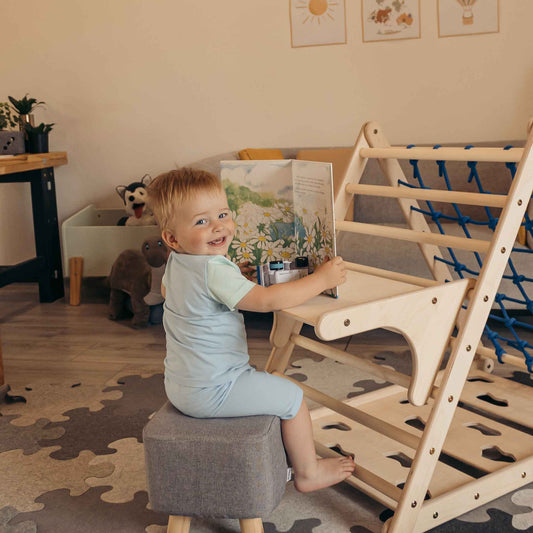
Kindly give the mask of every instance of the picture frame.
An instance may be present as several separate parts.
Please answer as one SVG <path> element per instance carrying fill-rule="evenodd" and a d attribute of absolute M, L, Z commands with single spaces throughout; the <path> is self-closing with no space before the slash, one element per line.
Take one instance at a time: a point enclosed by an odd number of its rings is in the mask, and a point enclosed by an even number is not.
<path fill-rule="evenodd" d="M 290 13 L 291 45 L 293 48 L 313 46 L 343 44 L 347 43 L 345 4 L 345 0 L 290 0 Z"/>
<path fill-rule="evenodd" d="M 480 34 L 499 33 L 499 0 L 438 0 L 437 10 L 438 22 L 438 33 L 439 37 L 449 37 Z"/>
<path fill-rule="evenodd" d="M 420 0 L 362 0 L 361 5 L 362 33 L 363 42 L 369 42 L 410 39 L 417 39 L 421 36 L 420 13 Z"/>

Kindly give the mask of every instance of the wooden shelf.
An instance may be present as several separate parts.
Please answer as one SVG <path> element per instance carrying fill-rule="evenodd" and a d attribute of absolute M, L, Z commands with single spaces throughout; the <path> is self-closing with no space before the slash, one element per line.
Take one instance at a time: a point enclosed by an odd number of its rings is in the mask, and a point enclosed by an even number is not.
<path fill-rule="evenodd" d="M 66 152 L 48 152 L 50 153 L 34 154 L 23 154 L 12 156 L 0 156 L 0 175 L 4 175 L 53 167 L 64 165 L 68 163 Z"/>

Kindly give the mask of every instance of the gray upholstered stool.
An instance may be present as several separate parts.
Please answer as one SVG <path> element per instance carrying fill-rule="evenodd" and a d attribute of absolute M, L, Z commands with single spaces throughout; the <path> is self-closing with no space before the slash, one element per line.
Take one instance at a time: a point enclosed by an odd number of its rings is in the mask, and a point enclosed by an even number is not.
<path fill-rule="evenodd" d="M 287 479 L 287 461 L 281 437 L 280 420 L 274 416 L 255 416 L 235 418 L 197 419 L 183 415 L 168 402 L 155 415 L 144 429 L 143 434 L 149 499 L 153 510 L 170 514 L 168 533 L 188 533 L 192 516 L 212 518 L 236 518 L 240 520 L 241 532 L 259 533 L 263 531 L 261 518 L 271 513 L 283 496 Z"/>

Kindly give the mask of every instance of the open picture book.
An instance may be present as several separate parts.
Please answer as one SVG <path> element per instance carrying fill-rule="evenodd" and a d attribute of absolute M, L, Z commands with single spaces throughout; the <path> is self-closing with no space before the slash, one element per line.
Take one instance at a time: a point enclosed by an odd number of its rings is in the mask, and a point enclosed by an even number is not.
<path fill-rule="evenodd" d="M 235 161 L 221 161 L 221 178 L 236 225 L 236 233 L 228 253 L 230 259 L 237 263 L 248 261 L 252 266 L 274 265 L 278 262 L 294 263 L 296 259 L 307 258 L 310 273 L 328 257 L 333 258 L 336 254 L 332 168 L 331 163 L 294 160 L 251 160 Z M 337 296 L 337 289 L 326 291 L 333 296 Z"/>

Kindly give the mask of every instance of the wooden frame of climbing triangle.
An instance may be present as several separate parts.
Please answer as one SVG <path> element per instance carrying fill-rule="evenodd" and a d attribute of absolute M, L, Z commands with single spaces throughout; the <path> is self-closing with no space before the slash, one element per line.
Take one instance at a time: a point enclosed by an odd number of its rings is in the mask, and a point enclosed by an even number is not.
<path fill-rule="evenodd" d="M 338 300 L 321 295 L 305 304 L 276 313 L 270 339 L 273 347 L 266 370 L 283 376 L 295 345 L 369 372 L 394 385 L 342 402 L 334 399 L 306 385 L 300 384 L 307 397 L 324 405 L 312 413 L 318 454 L 354 453 L 357 467 L 348 482 L 395 511 L 384 527 L 384 531 L 399 533 L 427 530 L 524 485 L 533 480 L 533 441 L 530 430 L 533 418 L 533 399 L 528 398 L 532 389 L 478 370 L 475 355 L 497 290 L 533 189 L 533 130 L 523 149 L 475 148 L 412 149 L 390 146 L 377 123 L 366 123 L 361 130 L 335 201 L 336 229 L 417 242 L 434 277 L 433 281 L 352 263 Z M 508 195 L 483 195 L 470 193 L 399 188 L 398 180 L 404 178 L 398 159 L 518 161 L 517 171 Z M 423 215 L 410 209 L 425 199 L 476 205 L 488 204 L 502 209 L 498 224 L 490 242 L 433 234 Z M 378 328 L 387 328 L 401 333 L 410 345 L 414 371 L 410 377 L 299 334 L 303 324 L 312 325 L 318 338 L 327 341 Z M 354 194 L 370 194 L 396 197 L 408 225 L 408 230 L 343 221 Z M 453 281 L 446 265 L 434 259 L 442 256 L 439 247 L 455 247 L 484 253 L 484 263 L 478 278 Z M 378 187 L 358 184 L 368 159 L 376 158 L 390 185 Z M 505 398 L 499 405 L 484 404 L 479 397 Z M 351 431 L 333 429 L 341 423 Z M 451 352 L 443 367 L 445 350 Z M 475 412 L 469 406 L 485 412 Z"/>

